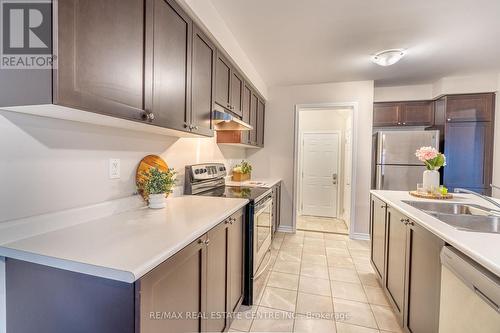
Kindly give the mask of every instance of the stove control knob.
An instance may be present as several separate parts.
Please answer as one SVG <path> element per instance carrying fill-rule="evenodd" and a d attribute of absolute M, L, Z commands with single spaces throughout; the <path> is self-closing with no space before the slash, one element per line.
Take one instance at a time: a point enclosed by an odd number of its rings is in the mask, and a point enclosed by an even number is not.
<path fill-rule="evenodd" d="M 207 169 L 205 167 L 203 170 L 203 173 L 206 173 L 207 171 Z"/>
<path fill-rule="evenodd" d="M 194 173 L 197 174 L 201 173 L 200 172 L 200 170 L 199 169 L 195 169 Z"/>

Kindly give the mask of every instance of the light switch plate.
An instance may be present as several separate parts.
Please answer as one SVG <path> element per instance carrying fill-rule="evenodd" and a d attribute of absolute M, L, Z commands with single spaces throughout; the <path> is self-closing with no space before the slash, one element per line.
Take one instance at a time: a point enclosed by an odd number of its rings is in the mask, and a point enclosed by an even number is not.
<path fill-rule="evenodd" d="M 109 178 L 112 179 L 119 179 L 120 177 L 120 159 L 110 159 L 109 162 Z"/>

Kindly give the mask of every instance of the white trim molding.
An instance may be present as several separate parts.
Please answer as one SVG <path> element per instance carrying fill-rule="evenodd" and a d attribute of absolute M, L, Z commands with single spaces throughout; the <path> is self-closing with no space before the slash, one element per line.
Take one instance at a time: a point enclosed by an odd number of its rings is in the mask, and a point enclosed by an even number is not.
<path fill-rule="evenodd" d="M 295 228 L 292 226 L 279 226 L 277 230 L 278 232 L 289 233 L 293 233 L 295 232 Z"/>
<path fill-rule="evenodd" d="M 370 240 L 370 234 L 360 233 L 351 233 L 349 236 L 350 239 L 361 240 Z"/>

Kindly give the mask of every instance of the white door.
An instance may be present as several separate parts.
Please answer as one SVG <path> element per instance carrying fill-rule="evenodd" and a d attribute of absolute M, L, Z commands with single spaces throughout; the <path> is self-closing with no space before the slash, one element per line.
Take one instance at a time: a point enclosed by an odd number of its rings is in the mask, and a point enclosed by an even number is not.
<path fill-rule="evenodd" d="M 338 168 L 339 162 L 339 142 L 340 138 L 338 133 L 303 133 L 303 139 L 302 162 L 302 187 L 301 185 L 302 214 L 307 215 L 329 217 L 337 217 L 338 180 L 339 178 Z"/>

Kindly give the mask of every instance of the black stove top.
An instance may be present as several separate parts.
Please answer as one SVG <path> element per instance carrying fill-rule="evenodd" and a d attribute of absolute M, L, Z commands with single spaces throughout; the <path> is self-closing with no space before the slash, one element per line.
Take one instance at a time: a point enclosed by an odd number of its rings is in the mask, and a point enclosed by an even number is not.
<path fill-rule="evenodd" d="M 211 190 L 197 194 L 199 195 L 208 196 L 224 197 L 231 198 L 241 198 L 248 199 L 254 201 L 261 199 L 267 192 L 271 192 L 271 190 L 267 188 L 252 187 L 238 186 L 222 186 Z"/>

